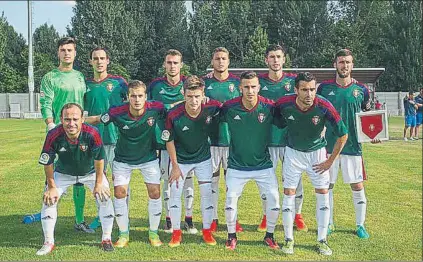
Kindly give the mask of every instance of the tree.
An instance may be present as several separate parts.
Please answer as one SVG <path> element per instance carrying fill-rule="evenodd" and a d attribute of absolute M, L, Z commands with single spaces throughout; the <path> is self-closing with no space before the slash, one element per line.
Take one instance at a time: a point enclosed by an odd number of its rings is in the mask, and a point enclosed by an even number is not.
<path fill-rule="evenodd" d="M 269 43 L 266 31 L 260 26 L 258 26 L 255 31 L 254 34 L 249 37 L 248 46 L 247 52 L 244 61 L 244 67 L 257 68 L 266 67 L 264 60 L 264 55 Z"/>
<path fill-rule="evenodd" d="M 41 54 L 45 54 L 52 63 L 57 64 L 58 59 L 57 56 L 57 43 L 60 38 L 59 34 L 52 24 L 50 27 L 46 23 L 35 29 L 33 36 L 34 52 Z"/>

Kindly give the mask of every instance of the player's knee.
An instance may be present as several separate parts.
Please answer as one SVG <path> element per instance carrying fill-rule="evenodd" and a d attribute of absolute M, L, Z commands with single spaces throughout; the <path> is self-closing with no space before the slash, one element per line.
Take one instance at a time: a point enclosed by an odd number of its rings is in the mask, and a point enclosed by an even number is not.
<path fill-rule="evenodd" d="M 237 196 L 228 196 L 227 195 L 226 200 L 225 210 L 228 211 L 236 210 L 237 206 L 237 204 L 239 197 Z"/>
<path fill-rule="evenodd" d="M 357 182 L 359 183 L 351 183 L 350 186 L 353 191 L 359 191 L 363 189 L 364 187 L 363 188 L 363 183 L 361 182 Z"/>
<path fill-rule="evenodd" d="M 150 199 L 159 199 L 160 197 L 160 185 L 151 185 L 147 186 L 148 190 L 148 194 Z"/>
<path fill-rule="evenodd" d="M 280 209 L 279 192 L 276 190 L 272 190 L 274 191 L 269 191 L 266 195 L 267 206 L 270 210 L 275 211 L 281 210 Z"/>
<path fill-rule="evenodd" d="M 328 193 L 328 189 L 317 189 L 316 187 L 315 191 L 316 193 L 321 194 L 327 194 Z"/>
<path fill-rule="evenodd" d="M 123 186 L 115 186 L 114 189 L 114 194 L 115 198 L 121 199 L 126 197 L 127 195 L 127 191 L 125 187 Z"/>
<path fill-rule="evenodd" d="M 284 194 L 289 196 L 294 195 L 296 194 L 296 190 L 291 188 L 284 188 Z"/>

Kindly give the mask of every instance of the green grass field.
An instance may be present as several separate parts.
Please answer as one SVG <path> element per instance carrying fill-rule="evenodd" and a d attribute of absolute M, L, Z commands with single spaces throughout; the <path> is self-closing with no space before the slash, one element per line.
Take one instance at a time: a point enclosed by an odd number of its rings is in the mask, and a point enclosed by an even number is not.
<path fill-rule="evenodd" d="M 172 249 L 166 245 L 170 240 L 170 235 L 160 231 L 161 238 L 166 244 L 158 248 L 149 247 L 148 240 L 147 193 L 140 174 L 133 174 L 130 209 L 131 225 L 131 242 L 128 248 L 116 250 L 110 254 L 100 250 L 101 230 L 92 235 L 75 232 L 73 228 L 74 216 L 71 190 L 60 200 L 55 235 L 56 249 L 52 254 L 45 257 L 38 257 L 34 254 L 41 246 L 43 242 L 42 228 L 40 222 L 25 226 L 21 222 L 24 214 L 40 211 L 44 176 L 42 166 L 37 163 L 45 134 L 44 125 L 41 120 L 0 120 L 0 208 L 0 260 L 190 260 L 314 260 L 422 260 L 422 140 L 410 142 L 402 141 L 403 118 L 394 117 L 389 120 L 391 141 L 374 145 L 364 144 L 364 157 L 368 179 L 366 186 L 368 205 L 366 226 L 371 236 L 369 240 L 360 240 L 354 235 L 355 219 L 351 191 L 348 185 L 343 184 L 340 178 L 335 188 L 335 222 L 337 226 L 336 232 L 329 237 L 329 243 L 335 253 L 330 257 L 324 257 L 317 254 L 314 248 L 316 240 L 315 202 L 314 191 L 306 175 L 303 183 L 305 187 L 303 213 L 310 230 L 306 233 L 302 232 L 295 232 L 295 255 L 289 256 L 268 249 L 263 243 L 263 234 L 255 231 L 261 217 L 261 203 L 256 185 L 252 182 L 247 185 L 239 202 L 239 219 L 244 228 L 245 232 L 238 234 L 238 246 L 234 252 L 225 249 L 224 244 L 227 235 L 223 207 L 224 197 L 220 200 L 219 213 L 221 224 L 216 237 L 219 245 L 210 247 L 203 244 L 200 234 L 194 236 L 183 235 L 183 246 Z M 92 195 L 87 192 L 86 211 L 86 219 L 89 223 L 96 215 L 95 206 Z M 200 230 L 201 226 L 198 190 L 196 191 L 194 221 Z M 283 234 L 280 216 L 275 238 L 282 244 Z M 223 180 L 221 180 L 221 194 L 225 192 Z M 113 241 L 117 235 L 117 228 L 115 222 Z M 279 167 L 278 171 L 279 181 L 281 176 Z"/>

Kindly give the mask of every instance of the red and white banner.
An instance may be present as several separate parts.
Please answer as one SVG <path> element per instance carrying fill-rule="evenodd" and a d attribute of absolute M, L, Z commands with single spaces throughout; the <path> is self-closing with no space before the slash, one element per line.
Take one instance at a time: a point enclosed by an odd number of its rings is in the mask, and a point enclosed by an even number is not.
<path fill-rule="evenodd" d="M 374 111 L 362 112 L 356 114 L 357 132 L 358 142 L 369 142 L 374 139 L 385 140 L 389 140 L 388 125 L 387 113 L 386 110 L 378 110 Z"/>

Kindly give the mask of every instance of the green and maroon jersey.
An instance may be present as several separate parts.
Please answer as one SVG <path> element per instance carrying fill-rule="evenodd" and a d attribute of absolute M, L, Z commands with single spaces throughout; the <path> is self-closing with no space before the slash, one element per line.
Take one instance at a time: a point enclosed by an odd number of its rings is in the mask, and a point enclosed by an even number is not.
<path fill-rule="evenodd" d="M 63 106 L 68 103 L 77 103 L 84 109 L 84 95 L 86 91 L 86 86 L 84 77 L 82 73 L 76 70 L 72 70 L 67 72 L 63 72 L 58 69 L 53 69 L 53 70 L 44 75 L 41 82 L 40 91 L 40 103 L 42 116 L 44 120 L 48 118 L 53 118 L 53 122 L 56 124 L 60 124 L 60 114 Z"/>
<path fill-rule="evenodd" d="M 275 104 L 272 100 L 259 96 L 256 106 L 250 110 L 246 109 L 242 103 L 242 97 L 235 98 L 224 103 L 220 115 L 220 120 L 224 122 L 228 123 L 229 131 L 231 139 L 230 141 L 228 167 L 237 170 L 261 170 L 273 167 L 268 150 L 268 145 L 270 141 L 270 130 L 273 123 L 273 117 Z"/>
<path fill-rule="evenodd" d="M 211 99 L 213 99 L 223 103 L 229 100 L 240 96 L 239 85 L 240 81 L 239 77 L 232 74 L 229 74 L 228 78 L 224 80 L 219 80 L 214 77 L 210 78 L 204 76 L 203 79 L 205 83 L 205 95 Z M 223 122 L 219 122 L 216 118 L 212 123 L 212 130 L 210 136 L 211 146 L 228 147 L 230 139 L 229 134 L 227 123 Z"/>
<path fill-rule="evenodd" d="M 295 79 L 297 75 L 293 73 L 286 73 L 284 72 L 282 76 L 279 80 L 275 81 L 269 78 L 269 74 L 267 73 L 259 75 L 259 79 L 260 87 L 259 95 L 272 100 L 276 101 L 285 95 L 294 93 L 295 83 Z M 271 139 L 269 145 L 271 147 L 282 147 L 286 146 L 286 130 L 276 127 L 274 124 L 271 129 Z"/>
<path fill-rule="evenodd" d="M 75 176 L 82 176 L 96 172 L 95 171 L 94 164 L 94 160 L 100 160 L 104 159 L 105 155 L 103 144 L 100 135 L 95 127 L 87 124 L 82 124 L 81 130 L 78 139 L 74 141 L 69 140 L 62 125 L 60 125 L 49 131 L 46 137 L 44 145 L 38 162 L 43 165 L 49 165 L 53 164 L 57 153 L 58 159 L 55 163 L 55 171 L 68 175 Z"/>
<path fill-rule="evenodd" d="M 155 129 L 157 121 L 162 121 L 165 117 L 165 113 L 163 105 L 161 102 L 153 101 L 145 101 L 144 112 L 140 117 L 134 117 L 130 114 L 129 103 L 126 103 L 120 106 L 110 108 L 109 111 L 101 116 L 101 122 L 105 124 L 114 123 L 119 131 L 119 138 L 118 138 L 115 150 L 115 161 L 135 165 L 144 163 L 155 160 L 157 158 L 156 151 L 156 140 Z"/>
<path fill-rule="evenodd" d="M 313 104 L 306 112 L 299 109 L 296 103 L 297 94 L 292 94 L 283 97 L 278 100 L 276 104 L 275 117 L 275 123 L 282 128 L 286 126 L 287 136 L 287 146 L 293 149 L 304 152 L 310 152 L 315 151 L 326 146 L 326 141 L 324 136 L 322 136 L 322 132 L 327 122 L 332 128 L 334 134 L 337 138 L 347 134 L 347 130 L 339 114 L 330 102 L 322 97 L 316 96 Z"/>
<path fill-rule="evenodd" d="M 87 79 L 86 81 L 87 91 L 84 97 L 84 103 L 85 107 L 84 110 L 88 112 L 88 116 L 95 116 L 103 114 L 107 112 L 111 106 L 116 106 L 121 105 L 127 100 L 128 84 L 122 77 L 109 74 L 106 78 L 98 82 L 93 79 Z M 95 126 L 99 129 L 99 133 L 101 134 L 104 145 L 116 144 L 118 136 L 118 131 L 114 124 L 109 124 L 106 128 L 102 122 Z"/>
<path fill-rule="evenodd" d="M 320 95 L 324 97 L 331 102 L 340 115 L 349 133 L 348 139 L 341 153 L 340 154 L 362 156 L 362 149 L 361 145 L 358 141 L 358 137 L 356 129 L 356 125 L 355 114 L 363 110 L 370 110 L 370 101 L 369 90 L 364 84 L 358 83 L 352 83 L 347 86 L 343 87 L 336 83 L 335 79 L 332 80 L 324 81 L 319 85 L 317 92 Z M 326 134 L 328 153 L 332 153 L 337 137 L 331 125 L 328 124 Z"/>
<path fill-rule="evenodd" d="M 195 118 L 190 117 L 186 111 L 184 102 L 178 105 L 169 111 L 166 120 L 165 129 L 162 134 L 162 139 L 165 141 L 174 141 L 178 163 L 187 164 L 199 163 L 211 158 L 210 150 L 209 135 L 210 134 L 213 120 L 219 113 L 221 107 L 221 103 L 215 100 L 212 100 L 201 106 L 201 113 Z"/>

